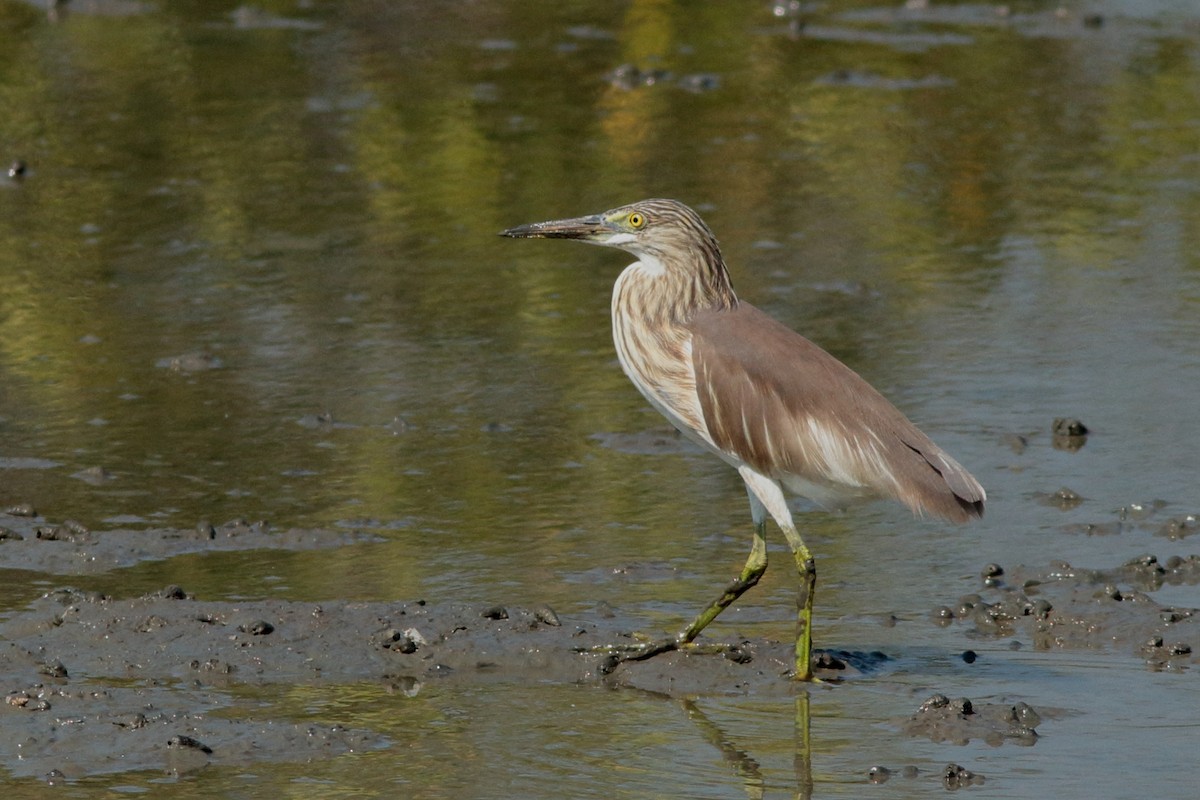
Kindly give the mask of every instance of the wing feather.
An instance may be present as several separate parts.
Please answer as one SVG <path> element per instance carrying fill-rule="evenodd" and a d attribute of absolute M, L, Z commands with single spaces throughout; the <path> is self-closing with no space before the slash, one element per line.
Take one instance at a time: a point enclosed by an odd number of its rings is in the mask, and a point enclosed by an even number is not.
<path fill-rule="evenodd" d="M 822 349 L 744 301 L 734 309 L 699 311 L 691 322 L 693 367 L 705 425 L 716 447 L 819 502 L 826 503 L 873 496 L 893 497 L 919 513 L 929 513 L 958 522 L 982 515 L 986 492 L 967 470 L 935 444 L 863 378 Z"/>

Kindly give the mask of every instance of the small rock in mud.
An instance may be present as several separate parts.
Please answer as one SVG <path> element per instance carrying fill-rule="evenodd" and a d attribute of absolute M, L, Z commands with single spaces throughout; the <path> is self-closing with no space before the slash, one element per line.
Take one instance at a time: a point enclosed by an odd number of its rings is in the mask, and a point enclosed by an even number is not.
<path fill-rule="evenodd" d="M 64 678 L 68 677 L 68 671 L 64 664 L 59 659 L 51 659 L 40 666 L 39 671 L 44 676 L 55 678 Z"/>
<path fill-rule="evenodd" d="M 31 504 L 27 503 L 20 503 L 7 509 L 5 513 L 11 516 L 32 518 L 38 516 L 37 512 Z"/>
<path fill-rule="evenodd" d="M 1066 511 L 1076 508 L 1084 502 L 1085 498 L 1075 491 L 1067 487 L 1061 487 L 1057 491 L 1046 493 L 1038 493 L 1035 497 L 1044 505 Z"/>
<path fill-rule="evenodd" d="M 167 742 L 168 748 L 189 749 L 198 750 L 206 754 L 212 754 L 212 748 L 189 736 L 183 735 L 178 735 L 170 738 Z"/>
<path fill-rule="evenodd" d="M 948 790 L 954 790 L 984 783 L 984 776 L 976 774 L 959 765 L 951 763 L 946 766 L 942 773 L 942 784 Z"/>
<path fill-rule="evenodd" d="M 534 616 L 537 621 L 552 626 L 561 626 L 561 622 L 558 616 L 554 610 L 548 606 L 540 606 L 534 609 Z"/>
<path fill-rule="evenodd" d="M 508 611 L 502 606 L 496 605 L 498 606 L 492 606 L 481 612 L 481 616 L 486 619 L 497 620 L 505 620 L 509 618 Z"/>
<path fill-rule="evenodd" d="M 1052 439 L 1052 446 L 1056 449 L 1065 450 L 1069 452 L 1074 452 L 1082 448 L 1086 443 L 1089 432 L 1088 428 L 1080 420 L 1072 418 L 1056 418 L 1051 425 Z"/>
<path fill-rule="evenodd" d="M 996 586 L 1000 585 L 1002 576 L 1004 575 L 1004 571 L 1001 565 L 994 563 L 988 563 L 981 571 L 981 577 L 985 586 Z"/>
<path fill-rule="evenodd" d="M 1079 419 L 1069 418 L 1057 418 L 1053 421 L 1052 428 L 1052 433 L 1056 436 L 1086 436 L 1089 432 L 1088 428 Z"/>

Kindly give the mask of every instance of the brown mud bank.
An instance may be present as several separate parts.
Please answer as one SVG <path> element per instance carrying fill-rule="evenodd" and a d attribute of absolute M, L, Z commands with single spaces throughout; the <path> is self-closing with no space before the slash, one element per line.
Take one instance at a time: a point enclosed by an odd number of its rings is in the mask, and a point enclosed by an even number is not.
<path fill-rule="evenodd" d="M 787 697 L 800 690 L 791 679 L 792 643 L 750 638 L 698 652 L 670 652 L 649 660 L 617 662 L 592 647 L 633 642 L 634 620 L 601 610 L 567 616 L 547 607 L 523 608 L 416 600 L 389 602 L 208 601 L 173 585 L 148 595 L 120 598 L 64 587 L 47 592 L 0 622 L 0 672 L 6 701 L 0 705 L 0 754 L 13 776 L 77 777 L 129 770 L 187 771 L 212 764 L 307 760 L 388 745 L 377 732 L 295 722 L 261 704 L 255 715 L 225 713 L 241 694 L 284 687 L 369 685 L 410 698 L 435 687 L 519 682 L 528 685 L 594 684 L 685 696 L 735 693 Z M 982 591 L 934 612 L 935 623 L 961 626 L 967 648 L 974 642 L 1010 640 L 1020 647 L 1079 649 L 1142 657 L 1153 669 L 1184 670 L 1196 662 L 1191 646 L 1199 641 L 1196 613 L 1153 599 L 1163 586 L 1200 581 L 1200 557 L 1144 558 L 1114 568 L 1085 570 L 1058 563 L 1041 568 L 984 569 Z M 266 525 L 199 526 L 196 530 L 91 531 L 30 516 L 0 515 L 0 568 L 36 571 L 54 575 L 89 574 L 187 553 L 254 548 L 309 549 L 372 540 L 360 534 L 306 530 L 272 533 Z M 1033 709 L 1016 698 L 978 703 L 932 695 L 895 727 L 903 734 L 959 743 L 976 739 L 995 744 L 1033 745 L 1040 720 L 1054 718 L 1053 710 Z M 819 675 L 828 680 L 869 680 L 892 669 L 888 654 L 819 651 Z"/>
<path fill-rule="evenodd" d="M 1155 594 L 1176 586 L 1200 583 L 1200 555 L 1173 555 L 1161 560 L 1153 554 L 1144 554 L 1112 568 L 1082 568 L 1061 561 L 1042 567 L 1019 566 L 1007 571 L 1000 565 L 988 564 L 982 571 L 984 587 L 980 592 L 961 597 L 956 605 L 936 608 L 933 616 L 942 624 L 963 623 L 967 637 L 974 640 L 1011 640 L 1014 647 L 1029 646 L 1041 650 L 1090 650 L 1142 658 L 1149 669 L 1183 672 L 1197 663 L 1196 647 L 1200 645 L 1200 610 L 1179 606 L 1157 599 Z"/>

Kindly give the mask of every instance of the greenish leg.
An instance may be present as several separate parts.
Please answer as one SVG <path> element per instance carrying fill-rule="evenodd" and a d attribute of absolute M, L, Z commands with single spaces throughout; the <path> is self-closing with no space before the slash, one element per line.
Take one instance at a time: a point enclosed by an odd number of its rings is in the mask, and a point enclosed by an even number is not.
<path fill-rule="evenodd" d="M 816 577 L 815 560 L 796 529 L 780 482 L 757 471 L 748 465 L 742 465 L 738 469 L 746 484 L 753 517 L 757 525 L 768 514 L 773 517 L 784 534 L 795 560 L 801 584 L 797 598 L 798 616 L 797 623 L 795 679 L 801 681 L 814 681 L 811 664 L 812 646 L 811 626 Z"/>
<path fill-rule="evenodd" d="M 736 600 L 746 591 L 757 584 L 767 567 L 767 554 L 765 540 L 765 521 L 756 524 L 751 552 L 740 575 L 725 589 L 724 593 L 695 618 L 690 625 L 677 635 L 676 639 L 679 644 L 692 642 L 702 630 L 726 608 Z"/>
<path fill-rule="evenodd" d="M 751 552 L 740 575 L 726 587 L 722 595 L 707 606 L 687 627 L 674 637 L 660 642 L 650 642 L 637 646 L 618 660 L 644 660 L 668 651 L 677 650 L 689 645 L 707 625 L 746 591 L 757 584 L 767 567 L 767 553 L 765 539 L 765 520 L 756 522 Z M 713 652 L 722 652 L 728 650 L 728 646 L 722 645 L 714 648 Z"/>
<path fill-rule="evenodd" d="M 811 553 L 794 527 L 789 526 L 782 529 L 794 556 L 801 583 L 797 598 L 798 617 L 797 622 L 796 661 L 795 679 L 802 681 L 814 681 L 811 665 L 812 645 L 811 628 L 816 579 L 815 561 Z"/>

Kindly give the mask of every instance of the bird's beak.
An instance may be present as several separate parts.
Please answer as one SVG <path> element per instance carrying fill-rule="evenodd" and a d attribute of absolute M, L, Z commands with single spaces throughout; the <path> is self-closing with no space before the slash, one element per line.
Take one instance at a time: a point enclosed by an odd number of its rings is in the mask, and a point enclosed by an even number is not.
<path fill-rule="evenodd" d="M 511 238 L 558 238 L 582 240 L 588 242 L 601 243 L 615 232 L 601 215 L 592 215 L 583 217 L 534 223 L 518 226 L 502 231 L 499 235 Z"/>

